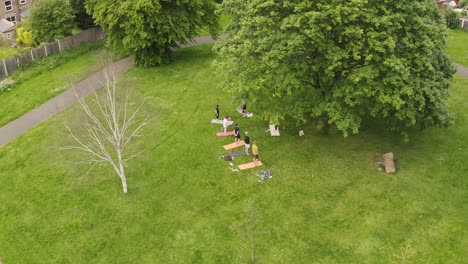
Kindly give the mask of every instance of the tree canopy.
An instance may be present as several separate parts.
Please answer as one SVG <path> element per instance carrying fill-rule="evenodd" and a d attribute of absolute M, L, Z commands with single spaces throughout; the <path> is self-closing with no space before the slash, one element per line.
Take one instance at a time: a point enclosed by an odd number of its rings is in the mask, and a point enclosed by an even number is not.
<path fill-rule="evenodd" d="M 104 28 L 108 36 L 108 43 L 114 46 L 123 48 L 134 56 L 135 64 L 142 66 L 153 66 L 168 63 L 170 59 L 171 48 L 178 43 L 185 43 L 197 35 L 201 28 L 208 28 L 211 34 L 216 34 L 219 27 L 218 22 L 218 17 L 215 13 L 217 5 L 213 0 L 186 0 L 174 1 L 154 0 L 150 1 L 146 0 L 86 0 L 86 9 L 94 18 L 97 24 Z"/>
<path fill-rule="evenodd" d="M 68 2 L 64 0 L 43 0 L 35 2 L 31 9 L 30 16 L 28 16 L 26 26 L 29 31 L 31 31 L 35 44 L 52 41 L 55 38 L 62 38 L 72 34 L 72 30 L 75 26 L 75 18 L 74 13 Z"/>
<path fill-rule="evenodd" d="M 86 12 L 85 5 L 85 0 L 68 0 L 70 5 L 74 11 L 75 15 L 75 20 L 79 28 L 84 29 L 91 28 L 94 24 L 92 16 L 91 16 Z"/>
<path fill-rule="evenodd" d="M 446 26 L 435 5 L 431 1 L 401 0 L 387 1 L 365 0 L 340 1 L 335 0 L 224 0 L 223 10 L 232 15 L 231 34 L 229 38 L 216 44 L 215 49 L 221 57 L 216 64 L 224 78 L 223 87 L 240 99 L 247 99 L 265 119 L 276 121 L 291 117 L 299 123 L 312 122 L 334 124 L 346 137 L 350 132 L 358 133 L 363 123 L 369 120 L 379 120 L 391 129 L 404 133 L 410 129 L 451 124 L 451 116 L 447 108 L 448 89 L 454 69 L 446 53 Z"/>

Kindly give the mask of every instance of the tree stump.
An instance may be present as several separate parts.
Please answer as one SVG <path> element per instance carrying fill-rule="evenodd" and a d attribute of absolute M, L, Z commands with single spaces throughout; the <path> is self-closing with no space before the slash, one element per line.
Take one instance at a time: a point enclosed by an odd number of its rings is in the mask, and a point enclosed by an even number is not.
<path fill-rule="evenodd" d="M 390 152 L 382 155 L 383 159 L 383 164 L 385 168 L 386 173 L 395 173 L 394 157 L 393 152 Z"/>

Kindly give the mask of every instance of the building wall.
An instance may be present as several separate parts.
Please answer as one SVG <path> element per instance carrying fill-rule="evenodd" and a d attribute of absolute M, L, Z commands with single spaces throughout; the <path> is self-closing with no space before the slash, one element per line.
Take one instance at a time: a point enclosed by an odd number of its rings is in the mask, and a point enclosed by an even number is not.
<path fill-rule="evenodd" d="M 12 42 L 16 40 L 16 32 L 14 28 L 13 30 L 2 32 L 0 32 L 0 36 L 6 40 L 11 40 Z"/>
<path fill-rule="evenodd" d="M 34 0 L 0 0 L 0 19 L 5 19 L 14 22 L 21 22 L 20 11 L 28 9 L 32 4 Z"/>
<path fill-rule="evenodd" d="M 439 0 L 441 1 L 437 1 L 436 4 L 437 4 L 439 8 L 443 8 L 445 3 L 446 4 L 447 4 L 452 1 L 452 0 Z M 458 5 L 460 1 L 461 0 L 453 0 Z"/>

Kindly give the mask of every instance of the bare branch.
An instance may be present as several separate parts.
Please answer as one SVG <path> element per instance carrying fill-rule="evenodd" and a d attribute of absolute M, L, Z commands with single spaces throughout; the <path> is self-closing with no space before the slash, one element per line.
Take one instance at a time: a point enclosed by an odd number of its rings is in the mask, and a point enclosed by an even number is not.
<path fill-rule="evenodd" d="M 67 150 L 74 150 L 84 152 L 92 158 L 84 162 L 90 166 L 87 173 L 99 164 L 104 163 L 110 164 L 121 180 L 124 192 L 127 192 L 127 187 L 125 171 L 124 167 L 127 167 L 127 161 L 134 158 L 139 155 L 125 155 L 125 149 L 134 137 L 138 136 L 144 126 L 150 122 L 150 118 L 141 116 L 140 112 L 146 100 L 143 100 L 132 114 L 129 114 L 129 110 L 130 92 L 127 90 L 123 98 L 119 99 L 117 96 L 117 81 L 115 71 L 107 66 L 103 71 L 103 80 L 98 78 L 97 81 L 103 85 L 103 95 L 94 92 L 93 108 L 87 103 L 85 98 L 80 97 L 74 86 L 72 88 L 78 102 L 86 116 L 86 121 L 82 123 L 83 132 L 78 133 L 73 130 L 68 122 L 64 120 L 64 125 L 68 133 L 77 145 L 61 147 L 60 149 Z"/>

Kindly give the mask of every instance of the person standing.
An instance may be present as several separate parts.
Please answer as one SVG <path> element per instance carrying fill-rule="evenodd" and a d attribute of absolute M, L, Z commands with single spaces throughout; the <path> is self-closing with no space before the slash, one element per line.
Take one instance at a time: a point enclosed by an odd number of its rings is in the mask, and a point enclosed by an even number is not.
<path fill-rule="evenodd" d="M 219 119 L 220 112 L 219 109 L 219 105 L 216 105 L 215 111 L 216 119 Z"/>
<path fill-rule="evenodd" d="M 240 130 L 237 123 L 234 128 L 234 132 L 235 142 L 239 142 L 241 139 L 240 132 Z"/>
<path fill-rule="evenodd" d="M 223 132 L 227 133 L 225 132 L 227 132 L 228 124 L 228 116 L 226 116 L 223 120 Z"/>
<path fill-rule="evenodd" d="M 244 142 L 245 144 L 245 152 L 248 156 L 250 153 L 249 154 L 250 145 L 250 137 L 248 136 L 248 132 L 245 132 Z"/>
<path fill-rule="evenodd" d="M 258 159 L 259 161 L 259 151 L 258 146 L 256 141 L 254 141 L 252 147 L 253 161 L 256 167 L 257 164 Z"/>

